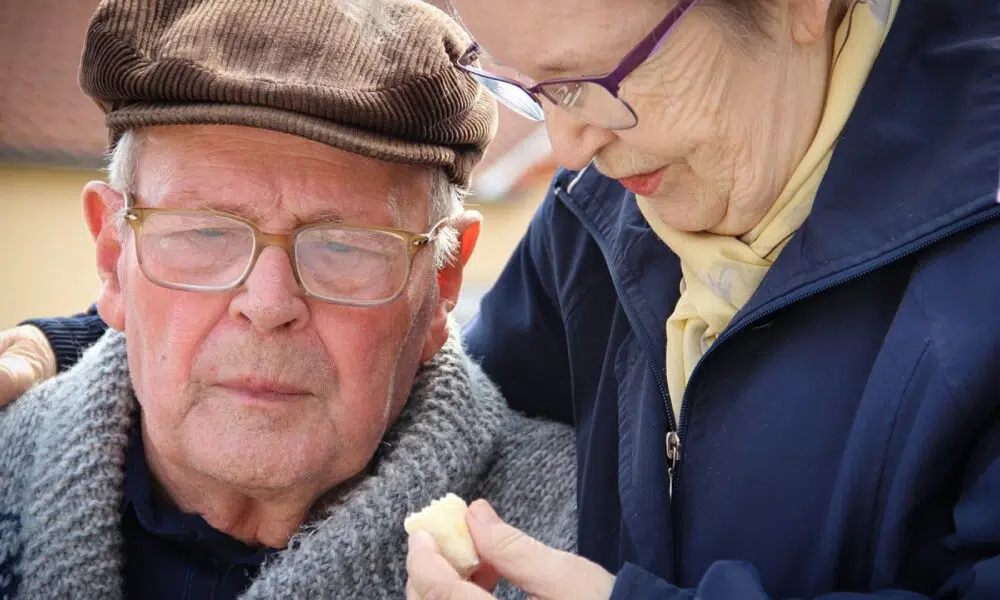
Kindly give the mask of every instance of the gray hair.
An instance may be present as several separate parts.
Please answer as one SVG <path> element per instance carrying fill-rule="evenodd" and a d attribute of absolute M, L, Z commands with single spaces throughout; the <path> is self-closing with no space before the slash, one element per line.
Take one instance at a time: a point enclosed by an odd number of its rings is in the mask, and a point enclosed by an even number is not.
<path fill-rule="evenodd" d="M 142 133 L 134 130 L 127 130 L 120 138 L 108 155 L 107 172 L 110 186 L 120 193 L 133 192 L 135 185 L 139 158 L 142 148 Z M 429 229 L 441 221 L 458 215 L 462 210 L 466 189 L 450 181 L 444 169 L 434 169 L 430 175 L 428 221 L 426 227 Z M 446 225 L 440 229 L 433 246 L 435 267 L 440 269 L 454 259 L 458 246 L 458 234 L 454 227 Z M 123 211 L 116 215 L 115 223 L 120 239 L 124 239 L 127 229 Z"/>

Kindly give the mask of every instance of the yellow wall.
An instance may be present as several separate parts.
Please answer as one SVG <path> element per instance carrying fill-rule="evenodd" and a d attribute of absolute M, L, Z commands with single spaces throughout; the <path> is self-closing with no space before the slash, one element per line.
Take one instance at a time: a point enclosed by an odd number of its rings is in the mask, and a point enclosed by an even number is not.
<path fill-rule="evenodd" d="M 511 253 L 525 231 L 543 196 L 546 188 L 542 186 L 512 201 L 478 204 L 474 199 L 470 200 L 468 207 L 484 214 L 481 235 L 464 277 L 466 284 L 478 287 L 491 285 L 505 265 Z"/>
<path fill-rule="evenodd" d="M 69 314 L 86 309 L 95 298 L 98 288 L 92 241 L 82 216 L 80 193 L 86 181 L 101 178 L 101 172 L 94 170 L 53 168 L 0 165 L 0 291 L 0 328 L 6 328 L 28 317 Z"/>
<path fill-rule="evenodd" d="M 103 173 L 93 170 L 0 165 L 0 307 L 0 330 L 30 317 L 72 314 L 86 309 L 95 298 L 98 288 L 92 243 L 82 216 L 80 192 L 87 181 L 101 178 Z M 531 190 L 515 202 L 480 204 L 471 201 L 469 205 L 484 214 L 483 230 L 476 250 L 466 271 L 465 282 L 471 302 L 495 280 L 527 225 L 544 191 L 544 186 Z"/>

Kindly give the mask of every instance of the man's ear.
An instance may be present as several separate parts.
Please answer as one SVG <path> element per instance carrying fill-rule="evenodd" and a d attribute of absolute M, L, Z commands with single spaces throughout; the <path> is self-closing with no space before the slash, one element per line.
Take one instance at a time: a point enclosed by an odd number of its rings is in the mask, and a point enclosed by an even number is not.
<path fill-rule="evenodd" d="M 454 257 L 439 269 L 437 275 L 439 294 L 421 356 L 421 361 L 426 362 L 435 356 L 447 340 L 449 334 L 448 327 L 448 316 L 457 303 L 462 283 L 464 269 L 474 251 L 481 229 L 482 215 L 475 211 L 466 211 L 453 218 L 450 225 L 458 232 L 458 246 Z"/>
<path fill-rule="evenodd" d="M 789 0 L 789 24 L 793 40 L 800 45 L 808 45 L 824 39 L 829 25 L 831 0 Z"/>
<path fill-rule="evenodd" d="M 120 331 L 124 331 L 124 300 L 118 270 L 118 265 L 122 250 L 121 234 L 118 230 L 117 218 L 124 206 L 124 197 L 106 184 L 98 181 L 92 181 L 83 188 L 82 197 L 85 219 L 96 245 L 97 268 L 101 283 L 101 287 L 97 304 L 100 317 L 111 327 Z"/>

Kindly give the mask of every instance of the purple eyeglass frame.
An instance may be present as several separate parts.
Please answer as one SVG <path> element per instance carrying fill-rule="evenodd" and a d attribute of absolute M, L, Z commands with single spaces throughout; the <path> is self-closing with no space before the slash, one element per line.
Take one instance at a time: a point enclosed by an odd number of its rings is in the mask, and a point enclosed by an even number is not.
<path fill-rule="evenodd" d="M 573 83 L 591 83 L 601 86 L 628 108 L 637 122 L 638 118 L 633 108 L 624 100 L 618 96 L 621 82 L 659 49 L 676 24 L 698 0 L 681 0 L 635 47 L 627 53 L 614 69 L 605 75 L 586 77 L 552 79 L 539 82 L 530 87 L 526 86 L 519 82 L 478 68 L 470 65 L 481 56 L 481 49 L 477 42 L 473 42 L 467 51 L 455 61 L 458 68 L 471 74 L 516 86 L 525 92 L 540 106 L 539 94 L 544 95 L 543 87 Z"/>

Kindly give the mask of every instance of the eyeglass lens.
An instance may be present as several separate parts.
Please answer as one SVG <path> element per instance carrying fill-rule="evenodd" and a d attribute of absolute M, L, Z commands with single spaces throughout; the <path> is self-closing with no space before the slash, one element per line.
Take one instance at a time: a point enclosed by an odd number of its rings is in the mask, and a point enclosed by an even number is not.
<path fill-rule="evenodd" d="M 246 223 L 218 215 L 202 215 L 166 212 L 146 216 L 138 242 L 143 271 L 151 280 L 165 285 L 198 290 L 221 290 L 233 287 L 246 275 L 255 253 L 255 233 Z M 378 302 L 394 297 L 405 284 L 410 262 L 409 248 L 405 239 L 388 232 L 331 225 L 307 228 L 295 236 L 293 257 L 302 284 L 311 295 L 330 300 L 369 303 Z"/>

